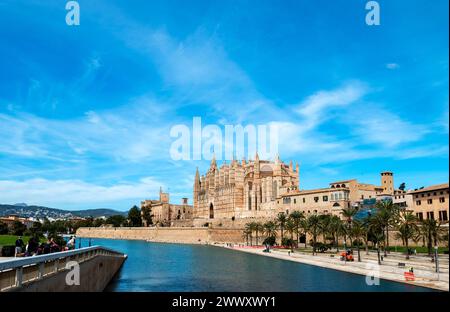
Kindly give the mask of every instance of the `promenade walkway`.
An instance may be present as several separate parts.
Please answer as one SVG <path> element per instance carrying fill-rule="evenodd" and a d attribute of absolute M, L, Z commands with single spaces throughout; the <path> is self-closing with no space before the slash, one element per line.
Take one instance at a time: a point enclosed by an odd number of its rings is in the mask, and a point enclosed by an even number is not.
<path fill-rule="evenodd" d="M 363 249 L 361 252 L 362 261 L 358 263 L 356 249 L 354 253 L 355 261 L 351 262 L 341 261 L 338 253 L 319 253 L 314 256 L 310 253 L 300 252 L 289 253 L 289 250 L 271 249 L 271 253 L 263 252 L 263 249 L 251 248 L 234 247 L 223 245 L 223 247 L 244 252 L 291 261 L 307 264 L 368 276 L 373 275 L 374 270 L 378 273 L 379 278 L 419 286 L 432 288 L 445 291 L 449 291 L 449 259 L 448 255 L 440 255 L 439 259 L 440 265 L 439 274 L 435 272 L 435 264 L 431 262 L 429 257 L 420 255 L 412 256 L 408 261 L 403 254 L 391 252 L 382 262 L 380 266 L 377 265 L 377 256 L 376 252 L 369 252 L 368 256 Z M 415 281 L 406 281 L 404 275 L 410 267 L 414 268 Z M 399 267 L 399 263 L 404 263 L 406 267 Z"/>

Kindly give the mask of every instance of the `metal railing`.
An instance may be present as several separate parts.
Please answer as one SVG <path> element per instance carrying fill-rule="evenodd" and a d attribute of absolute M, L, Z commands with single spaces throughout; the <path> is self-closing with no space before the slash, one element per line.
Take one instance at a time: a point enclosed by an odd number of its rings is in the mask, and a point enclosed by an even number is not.
<path fill-rule="evenodd" d="M 66 270 L 66 264 L 71 261 L 75 261 L 79 264 L 100 255 L 127 257 L 125 254 L 100 246 L 92 246 L 69 251 L 58 252 L 49 254 L 34 256 L 23 258 L 16 258 L 0 262 L 0 291 L 9 290 L 15 287 L 21 287 L 24 283 L 42 279 L 46 276 L 55 274 L 60 271 Z"/>

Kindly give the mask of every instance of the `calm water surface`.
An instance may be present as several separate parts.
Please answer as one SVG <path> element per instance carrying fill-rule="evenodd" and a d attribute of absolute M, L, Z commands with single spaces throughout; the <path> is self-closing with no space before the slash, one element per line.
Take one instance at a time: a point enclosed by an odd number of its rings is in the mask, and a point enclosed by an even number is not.
<path fill-rule="evenodd" d="M 431 289 L 416 287 L 400 283 L 381 280 L 379 286 L 367 286 L 364 276 L 303 264 L 244 253 L 212 246 L 152 243 L 142 241 L 126 240 L 92 239 L 92 245 L 101 245 L 127 254 L 128 258 L 119 272 L 107 288 L 108 291 L 159 291 L 163 292 L 190 291 L 285 291 L 289 292 L 314 291 L 388 291 L 392 292 L 401 291 L 432 291 Z M 82 246 L 88 246 L 88 239 L 82 238 Z"/>

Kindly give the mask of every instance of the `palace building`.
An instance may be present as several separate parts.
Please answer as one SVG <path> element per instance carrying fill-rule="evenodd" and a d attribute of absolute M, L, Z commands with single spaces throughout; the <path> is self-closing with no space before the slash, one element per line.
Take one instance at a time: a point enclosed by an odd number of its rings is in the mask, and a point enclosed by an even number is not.
<path fill-rule="evenodd" d="M 182 198 L 181 204 L 170 204 L 170 198 L 169 193 L 164 192 L 160 188 L 159 196 L 159 200 L 145 200 L 141 202 L 141 213 L 143 216 L 144 210 L 149 209 L 152 216 L 152 223 L 166 226 L 170 226 L 174 222 L 186 220 L 192 220 L 192 214 L 193 206 L 188 204 L 188 198 Z M 143 217 L 143 226 L 149 226 L 147 222 Z"/>

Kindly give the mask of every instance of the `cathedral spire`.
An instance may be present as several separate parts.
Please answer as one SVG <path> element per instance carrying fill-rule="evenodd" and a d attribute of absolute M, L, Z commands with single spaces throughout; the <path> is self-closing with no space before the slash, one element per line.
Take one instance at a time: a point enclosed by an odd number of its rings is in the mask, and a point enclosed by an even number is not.
<path fill-rule="evenodd" d="M 211 162 L 211 168 L 215 168 L 217 166 L 216 163 L 216 158 L 214 150 L 213 152 L 213 156 Z"/>

